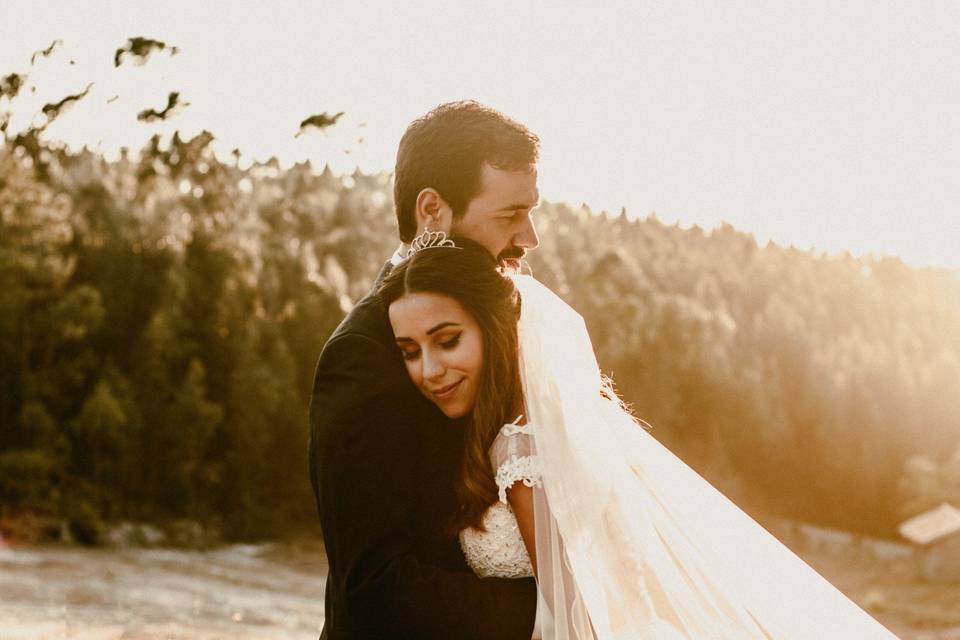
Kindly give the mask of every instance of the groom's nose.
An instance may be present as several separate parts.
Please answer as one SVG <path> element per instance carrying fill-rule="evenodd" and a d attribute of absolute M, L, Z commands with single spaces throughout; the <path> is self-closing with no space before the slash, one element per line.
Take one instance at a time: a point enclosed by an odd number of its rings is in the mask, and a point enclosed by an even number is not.
<path fill-rule="evenodd" d="M 529 213 L 523 226 L 514 236 L 512 240 L 512 245 L 528 250 L 536 249 L 539 245 L 539 237 L 536 231 L 532 217 Z"/>

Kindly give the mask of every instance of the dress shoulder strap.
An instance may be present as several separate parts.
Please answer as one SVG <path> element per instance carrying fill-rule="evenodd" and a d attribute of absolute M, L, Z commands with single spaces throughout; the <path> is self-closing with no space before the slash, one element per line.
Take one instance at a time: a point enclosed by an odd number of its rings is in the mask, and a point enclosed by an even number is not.
<path fill-rule="evenodd" d="M 532 425 L 528 423 L 526 424 L 518 424 L 523 417 L 522 413 L 510 423 L 504 424 L 500 431 L 503 436 L 507 437 L 519 434 L 531 435 L 533 432 Z"/>

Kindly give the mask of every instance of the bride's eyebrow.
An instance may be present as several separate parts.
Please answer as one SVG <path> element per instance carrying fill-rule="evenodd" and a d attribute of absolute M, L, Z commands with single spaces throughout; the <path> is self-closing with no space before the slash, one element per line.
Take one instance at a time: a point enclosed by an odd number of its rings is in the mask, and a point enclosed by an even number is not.
<path fill-rule="evenodd" d="M 460 326 L 460 324 L 452 321 L 446 321 L 448 322 L 443 322 L 436 325 L 432 328 L 427 331 L 427 335 L 431 335 L 436 332 L 440 330 L 449 326 Z"/>
<path fill-rule="evenodd" d="M 426 332 L 427 335 L 431 335 L 445 328 L 452 326 L 457 327 L 461 326 L 460 323 L 449 321 L 448 321 L 437 324 Z M 416 341 L 411 338 L 403 336 L 398 336 L 394 338 L 396 343 L 414 342 Z"/>

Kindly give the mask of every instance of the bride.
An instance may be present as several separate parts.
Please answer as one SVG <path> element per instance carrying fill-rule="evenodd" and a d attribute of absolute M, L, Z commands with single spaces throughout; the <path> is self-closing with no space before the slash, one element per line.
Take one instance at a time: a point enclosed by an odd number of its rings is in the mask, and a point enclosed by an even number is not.
<path fill-rule="evenodd" d="M 539 599 L 535 637 L 547 639 L 777 639 L 838 638 L 863 640 L 896 637 L 858 607 L 654 439 L 630 416 L 600 372 L 581 317 L 548 289 L 529 276 L 503 274 L 487 251 L 470 241 L 430 234 L 390 273 L 379 291 L 413 383 L 450 418 L 465 418 L 464 459 L 459 489 L 461 509 L 455 525 L 469 566 L 481 577 L 537 577 Z"/>

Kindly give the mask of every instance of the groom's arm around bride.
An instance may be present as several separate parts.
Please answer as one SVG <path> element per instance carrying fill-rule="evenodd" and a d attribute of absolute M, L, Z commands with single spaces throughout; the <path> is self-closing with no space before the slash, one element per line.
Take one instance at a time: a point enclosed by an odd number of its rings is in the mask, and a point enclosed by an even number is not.
<path fill-rule="evenodd" d="M 394 638 L 498 638 L 529 637 L 529 628 L 518 612 L 533 599 L 533 589 L 523 581 L 480 580 L 466 567 L 455 538 L 444 534 L 440 517 L 452 507 L 452 487 L 459 465 L 457 429 L 430 415 L 435 409 L 410 394 L 405 370 L 385 370 L 382 363 L 392 361 L 395 349 L 360 333 L 346 333 L 330 341 L 323 353 L 317 376 L 311 418 L 315 425 L 311 457 L 330 568 L 327 586 L 327 638 L 389 637 Z"/>
<path fill-rule="evenodd" d="M 480 579 L 468 568 L 451 523 L 458 507 L 455 493 L 463 456 L 463 426 L 445 417 L 411 382 L 376 289 L 392 265 L 388 262 L 370 294 L 357 304 L 326 344 L 317 367 L 310 411 L 310 468 L 329 564 L 326 592 L 326 618 L 322 638 L 499 638 L 530 639 L 536 606 L 536 588 L 532 579 Z M 456 173 L 434 178 L 440 183 L 466 186 L 412 185 L 414 196 L 425 188 L 433 194 L 463 191 L 465 207 L 486 188 L 466 176 L 489 173 L 490 151 L 491 141 L 521 142 L 535 158 L 537 139 L 524 128 L 496 112 L 471 102 L 443 105 L 412 124 L 405 135 L 398 154 L 397 181 L 402 188 L 408 176 L 421 181 L 432 171 Z M 485 210 L 462 220 L 479 223 L 467 229 L 486 238 L 491 253 L 522 254 L 523 246 L 536 246 L 534 229 L 512 212 L 509 224 Z M 418 222 L 398 204 L 401 237 L 412 236 Z M 467 169 L 436 154 L 444 148 L 471 166 Z M 522 172 L 523 185 L 535 180 L 535 172 Z"/>

